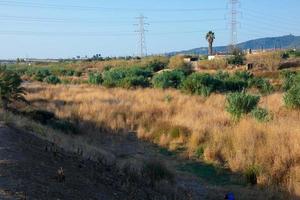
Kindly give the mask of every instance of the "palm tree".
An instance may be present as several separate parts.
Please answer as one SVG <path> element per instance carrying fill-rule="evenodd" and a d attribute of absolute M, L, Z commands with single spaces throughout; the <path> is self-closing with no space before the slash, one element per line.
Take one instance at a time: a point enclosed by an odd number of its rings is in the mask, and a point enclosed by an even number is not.
<path fill-rule="evenodd" d="M 215 37 L 215 33 L 211 31 L 209 31 L 206 35 L 206 40 L 208 41 L 209 45 L 208 51 L 209 55 L 212 55 L 213 53 L 213 44 Z"/>

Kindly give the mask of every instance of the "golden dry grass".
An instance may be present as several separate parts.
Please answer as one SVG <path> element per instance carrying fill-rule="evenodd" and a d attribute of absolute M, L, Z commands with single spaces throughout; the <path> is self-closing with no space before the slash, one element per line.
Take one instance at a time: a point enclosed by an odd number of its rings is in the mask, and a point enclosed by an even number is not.
<path fill-rule="evenodd" d="M 218 59 L 210 60 L 202 60 L 198 62 L 198 65 L 197 63 L 199 69 L 207 69 L 222 70 L 227 68 L 228 67 L 228 63 L 226 59 L 222 58 L 216 58 Z"/>
<path fill-rule="evenodd" d="M 261 170 L 259 178 L 259 183 L 280 185 L 290 189 L 299 187 L 299 181 L 300 149 L 300 118 L 299 112 L 285 109 L 283 103 L 283 94 L 277 93 L 262 98 L 260 105 L 269 109 L 275 118 L 271 121 L 266 123 L 260 123 L 247 116 L 239 122 L 233 122 L 225 110 L 225 95 L 214 94 L 208 98 L 186 95 L 174 90 L 139 89 L 135 90 L 109 89 L 84 85 L 76 86 L 68 86 L 60 85 L 56 86 L 41 84 L 28 84 L 26 86 L 29 92 L 26 97 L 30 101 L 38 108 L 53 111 L 59 118 L 76 119 L 79 126 L 84 127 L 85 136 L 93 140 L 99 139 L 99 131 L 108 129 L 112 132 L 135 131 L 139 138 L 149 140 L 173 150 L 182 147 L 186 148 L 185 156 L 194 156 L 196 150 L 200 147 L 204 147 L 204 159 L 210 162 L 217 162 L 228 166 L 234 171 L 243 171 L 254 165 L 259 166 Z"/>
<path fill-rule="evenodd" d="M 279 69 L 280 65 L 280 64 L 282 61 L 283 60 L 281 54 L 283 53 L 280 51 L 273 51 L 271 52 L 266 52 L 254 54 L 251 54 L 247 55 L 247 62 L 249 63 L 253 63 L 256 68 L 265 69 L 272 71 Z"/>

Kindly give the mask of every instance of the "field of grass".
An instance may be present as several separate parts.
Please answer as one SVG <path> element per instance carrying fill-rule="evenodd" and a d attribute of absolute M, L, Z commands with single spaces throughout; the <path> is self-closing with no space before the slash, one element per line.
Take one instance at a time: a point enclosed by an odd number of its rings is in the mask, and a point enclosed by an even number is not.
<path fill-rule="evenodd" d="M 225 96 L 221 94 L 214 94 L 207 98 L 195 96 L 186 95 L 174 90 L 140 89 L 133 90 L 117 89 L 109 89 L 85 85 L 75 86 L 36 84 L 29 84 L 25 86 L 29 92 L 26 97 L 37 109 L 45 109 L 55 113 L 58 118 L 67 119 L 75 123 L 81 129 L 81 133 L 96 146 L 102 138 L 98 136 L 101 131 L 116 133 L 132 131 L 136 133 L 139 138 L 151 141 L 171 150 L 180 150 L 183 156 L 220 164 L 227 166 L 234 171 L 243 173 L 255 166 L 259 169 L 258 175 L 258 184 L 283 186 L 290 189 L 294 188 L 298 183 L 299 177 L 294 177 L 299 169 L 300 133 L 300 116 L 299 111 L 284 108 L 282 93 L 275 93 L 262 98 L 260 105 L 268 109 L 273 114 L 273 120 L 263 123 L 257 121 L 248 116 L 243 117 L 240 121 L 234 121 L 225 110 Z"/>
<path fill-rule="evenodd" d="M 6 69 L 16 72 L 27 82 L 23 84 L 27 93 L 25 97 L 30 105 L 15 104 L 14 112 L 32 119 L 57 132 L 52 141 L 68 149 L 84 149 L 87 158 L 97 153 L 103 153 L 103 144 L 108 145 L 107 149 L 117 151 L 121 160 L 129 156 L 131 152 L 139 152 L 141 147 L 131 144 L 129 134 L 133 134 L 142 142 L 157 144 L 160 149 L 157 153 L 166 157 L 178 158 L 188 161 L 177 165 L 176 170 L 192 173 L 207 184 L 226 188 L 230 185 L 239 185 L 235 192 L 241 192 L 240 187 L 245 188 L 247 184 L 254 185 L 252 191 L 262 188 L 270 194 L 270 199 L 280 191 L 287 191 L 291 194 L 300 194 L 300 146 L 299 73 L 279 70 L 284 57 L 280 51 L 258 55 L 247 56 L 248 61 L 256 64 L 251 72 L 245 72 L 242 68 L 229 70 L 217 71 L 219 64 L 205 61 L 210 73 L 195 73 L 189 64 L 183 62 L 183 56 L 178 56 L 173 58 L 157 57 L 138 60 L 116 60 L 96 62 L 80 62 L 44 65 L 39 64 L 28 66 L 21 64 L 10 66 Z M 22 125 L 39 133 L 40 127 L 32 123 Z M 106 152 L 108 158 L 117 159 L 112 155 Z M 2 74 L 14 77 L 4 70 Z M 58 133 L 65 136 L 57 139 Z M 214 71 L 208 66 L 214 64 Z M 294 59 L 285 61 L 295 63 Z M 12 89 L 11 98 L 15 95 Z M 237 175 L 237 180 L 233 174 Z"/>

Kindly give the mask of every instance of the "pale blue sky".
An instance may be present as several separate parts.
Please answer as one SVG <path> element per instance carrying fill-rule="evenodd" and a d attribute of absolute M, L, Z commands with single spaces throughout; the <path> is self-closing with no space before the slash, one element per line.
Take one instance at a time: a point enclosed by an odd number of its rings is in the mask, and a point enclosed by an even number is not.
<path fill-rule="evenodd" d="M 148 54 L 153 54 L 199 47 L 207 45 L 204 37 L 207 30 L 213 30 L 216 35 L 215 45 L 228 45 L 230 36 L 228 21 L 229 15 L 228 0 L 149 0 L 145 1 L 137 0 L 5 0 L 0 0 L 0 45 L 0 58 L 34 57 L 41 58 L 64 58 L 78 56 L 90 56 L 100 52 L 103 56 L 137 55 L 138 51 L 138 37 L 134 30 L 138 28 L 133 25 L 138 22 L 136 17 L 143 13 L 150 24 L 147 28 L 146 38 Z M 300 35 L 299 18 L 300 0 L 241 0 L 238 30 L 239 28 L 238 41 L 240 42 L 265 36 L 277 36 L 289 34 Z"/>

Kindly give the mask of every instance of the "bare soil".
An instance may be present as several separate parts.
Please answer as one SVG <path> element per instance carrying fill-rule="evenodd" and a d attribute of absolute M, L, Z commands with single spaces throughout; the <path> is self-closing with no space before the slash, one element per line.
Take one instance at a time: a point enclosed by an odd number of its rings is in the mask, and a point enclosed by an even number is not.
<path fill-rule="evenodd" d="M 72 200 L 81 199 L 124 199 L 125 194 L 117 190 L 114 186 L 107 184 L 107 180 L 98 180 L 94 170 L 91 166 L 82 164 L 79 158 L 66 152 L 62 153 L 55 153 L 46 151 L 45 147 L 50 144 L 32 135 L 14 130 L 5 126 L 0 126 L 0 199 L 68 199 Z M 57 179 L 57 171 L 61 166 L 65 174 L 65 182 L 59 182 Z"/>

